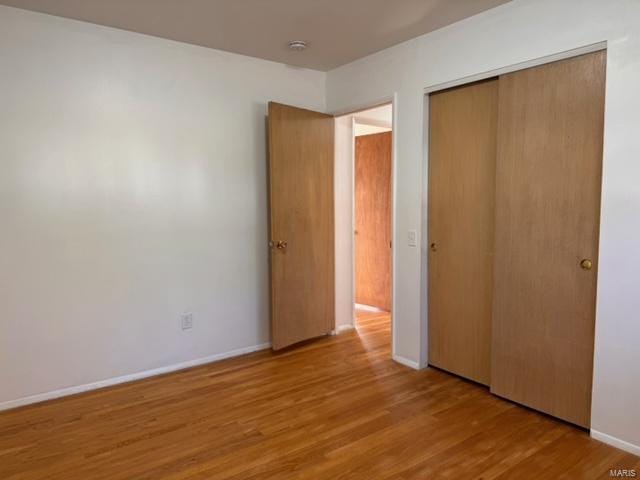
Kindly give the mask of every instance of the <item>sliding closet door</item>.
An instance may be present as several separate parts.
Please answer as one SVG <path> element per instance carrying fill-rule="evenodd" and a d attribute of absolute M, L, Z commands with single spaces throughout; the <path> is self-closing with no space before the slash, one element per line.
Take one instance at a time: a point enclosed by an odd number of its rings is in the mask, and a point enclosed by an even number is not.
<path fill-rule="evenodd" d="M 491 392 L 584 427 L 589 427 L 590 419 L 602 158 L 605 73 L 605 52 L 599 52 L 502 76 L 500 80 L 496 193 L 496 243 Z"/>
<path fill-rule="evenodd" d="M 491 314 L 495 200 L 495 173 L 498 83 L 495 79 L 437 93 L 430 96 L 429 169 L 429 279 L 428 283 L 429 319 L 429 364 L 484 384 L 489 384 L 490 376 Z"/>

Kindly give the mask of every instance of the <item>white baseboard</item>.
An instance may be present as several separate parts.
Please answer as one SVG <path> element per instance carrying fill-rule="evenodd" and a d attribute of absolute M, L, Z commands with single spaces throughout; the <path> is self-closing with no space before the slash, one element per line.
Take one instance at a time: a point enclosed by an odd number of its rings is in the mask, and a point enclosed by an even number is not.
<path fill-rule="evenodd" d="M 591 428 L 590 433 L 591 437 L 602 442 L 612 446 L 628 452 L 638 456 L 640 456 L 640 446 L 633 444 L 609 435 L 592 429 Z"/>
<path fill-rule="evenodd" d="M 397 355 L 393 355 L 392 358 L 396 362 L 408 367 L 416 370 L 420 370 L 420 368 L 419 363 Z"/>
<path fill-rule="evenodd" d="M 190 368 L 266 349 L 271 347 L 270 342 L 242 348 L 189 361 L 149 370 L 81 385 L 43 393 L 8 401 L 0 403 L 0 411 L 6 410 L 76 394 L 133 381 Z"/>
<path fill-rule="evenodd" d="M 385 312 L 385 310 L 379 308 L 374 306 L 359 304 L 355 303 L 355 310 L 359 311 L 363 311 L 376 313 L 381 312 Z"/>
<path fill-rule="evenodd" d="M 337 326 L 336 331 L 337 334 L 339 334 L 343 332 L 352 330 L 355 328 L 354 325 L 350 324 L 344 324 L 346 325 L 341 325 Z"/>

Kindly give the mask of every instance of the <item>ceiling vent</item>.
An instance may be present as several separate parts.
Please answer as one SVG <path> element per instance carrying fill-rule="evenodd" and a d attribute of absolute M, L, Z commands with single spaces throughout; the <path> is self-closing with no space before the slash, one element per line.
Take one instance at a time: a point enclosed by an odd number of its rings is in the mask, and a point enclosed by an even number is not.
<path fill-rule="evenodd" d="M 288 44 L 289 49 L 293 51 L 303 51 L 307 48 L 307 44 L 305 41 L 299 40 L 293 40 L 295 41 L 290 41 Z"/>

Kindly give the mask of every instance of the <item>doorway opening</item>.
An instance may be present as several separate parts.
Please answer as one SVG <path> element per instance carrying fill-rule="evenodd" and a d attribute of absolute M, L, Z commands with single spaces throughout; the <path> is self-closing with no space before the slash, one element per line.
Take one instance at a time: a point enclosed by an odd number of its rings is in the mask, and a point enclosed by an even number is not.
<path fill-rule="evenodd" d="M 345 290 L 349 294 L 343 298 L 346 310 L 348 301 L 349 321 L 355 329 L 373 326 L 377 329 L 386 330 L 391 343 L 392 280 L 393 192 L 392 184 L 393 166 L 393 109 L 392 102 L 339 117 L 336 122 L 336 254 L 337 275 L 350 276 L 350 287 L 337 282 L 336 301 Z M 340 236 L 347 242 L 340 253 Z M 339 218 L 346 212 L 350 213 L 350 218 Z M 338 313 L 338 329 L 340 331 L 340 317 Z M 341 152 L 341 140 L 344 147 Z M 348 176 L 349 182 L 343 180 Z"/>

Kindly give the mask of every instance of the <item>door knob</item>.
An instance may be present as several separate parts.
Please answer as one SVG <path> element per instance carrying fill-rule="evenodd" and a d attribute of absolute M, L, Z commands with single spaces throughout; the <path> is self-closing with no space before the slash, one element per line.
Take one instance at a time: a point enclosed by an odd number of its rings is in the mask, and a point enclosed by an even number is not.
<path fill-rule="evenodd" d="M 580 263 L 580 267 L 584 270 L 590 270 L 593 268 L 593 264 L 592 260 L 588 259 L 583 259 Z"/>
<path fill-rule="evenodd" d="M 436 252 L 437 250 L 437 246 L 435 242 L 434 242 L 430 244 L 430 249 L 432 252 Z"/>
<path fill-rule="evenodd" d="M 281 240 L 276 243 L 276 248 L 279 250 L 285 250 L 287 247 L 287 242 L 285 241 L 281 241 Z"/>

